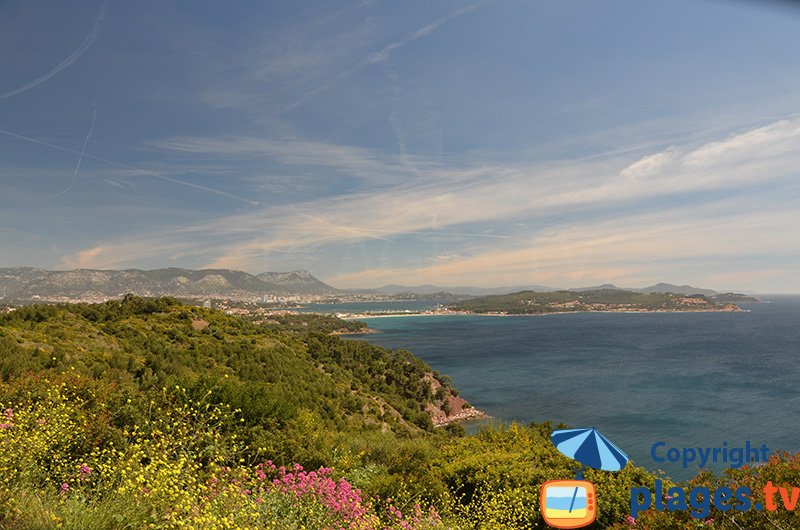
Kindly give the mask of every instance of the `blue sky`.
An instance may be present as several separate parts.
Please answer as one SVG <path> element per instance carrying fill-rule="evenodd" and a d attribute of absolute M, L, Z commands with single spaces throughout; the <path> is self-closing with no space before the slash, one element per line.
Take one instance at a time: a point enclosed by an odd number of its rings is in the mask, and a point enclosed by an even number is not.
<path fill-rule="evenodd" d="M 11 2 L 0 5 L 0 266 L 38 266 L 47 268 L 222 267 L 257 272 L 305 268 L 338 287 L 371 287 L 388 283 L 492 286 L 528 284 L 575 286 L 606 282 L 638 287 L 659 281 L 762 292 L 800 292 L 800 113 L 800 10 L 791 3 L 736 0 L 517 1 L 155 2 Z"/>

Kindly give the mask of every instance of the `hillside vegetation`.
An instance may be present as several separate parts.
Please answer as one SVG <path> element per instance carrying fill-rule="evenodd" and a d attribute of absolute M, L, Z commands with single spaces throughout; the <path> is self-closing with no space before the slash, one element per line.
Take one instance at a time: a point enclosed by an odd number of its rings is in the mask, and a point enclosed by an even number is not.
<path fill-rule="evenodd" d="M 184 305 L 171 298 L 149 300 L 127 296 L 123 301 L 100 304 L 42 305 L 21 308 L 0 318 L 0 372 L 6 376 L 48 370 L 55 373 L 65 371 L 151 390 L 178 385 L 194 397 L 210 391 L 213 402 L 224 402 L 241 409 L 253 425 L 271 425 L 280 430 L 304 411 L 314 413 L 329 429 L 372 428 L 397 431 L 433 431 L 432 423 L 424 408 L 436 400 L 426 376 L 432 375 L 430 368 L 407 351 L 391 351 L 359 341 L 345 341 L 329 335 L 333 329 L 349 325 L 331 317 L 284 317 L 272 325 L 260 326 L 212 310 Z M 453 392 L 447 380 L 438 380 L 445 390 L 438 395 L 439 403 Z"/>
<path fill-rule="evenodd" d="M 503 295 L 490 295 L 463 301 L 449 306 L 450 310 L 465 311 L 477 313 L 528 314 L 540 314 L 564 312 L 593 311 L 614 311 L 618 312 L 651 311 L 735 311 L 740 309 L 735 305 L 716 302 L 713 298 L 701 294 L 687 295 L 672 293 L 640 293 L 615 289 L 598 289 L 594 290 L 576 291 L 563 290 L 548 292 L 524 291 Z"/>
<path fill-rule="evenodd" d="M 487 426 L 474 436 L 464 436 L 460 427 L 434 429 L 425 407 L 441 407 L 455 392 L 450 383 L 408 352 L 393 351 L 329 335 L 342 325 L 335 320 L 306 317 L 261 326 L 210 310 L 183 305 L 170 298 L 150 300 L 127 296 L 123 301 L 95 305 L 33 306 L 0 316 L 0 529 L 272 528 L 277 529 L 513 529 L 546 528 L 538 511 L 539 490 L 544 480 L 573 478 L 575 464 L 552 448 L 549 424 Z M 585 472 L 600 492 L 597 528 L 627 524 L 630 487 L 652 485 L 654 476 L 631 464 L 619 473 Z M 794 459 L 775 459 L 767 466 L 742 473 L 740 478 L 757 484 L 763 476 L 800 483 Z M 699 522 L 687 516 L 644 512 L 640 518 L 642 528 L 695 528 Z M 769 527 L 763 514 L 747 514 L 747 528 Z M 772 521 L 790 528 L 795 521 L 790 512 L 770 515 Z M 710 512 L 715 526 L 734 528 L 727 514 Z"/>

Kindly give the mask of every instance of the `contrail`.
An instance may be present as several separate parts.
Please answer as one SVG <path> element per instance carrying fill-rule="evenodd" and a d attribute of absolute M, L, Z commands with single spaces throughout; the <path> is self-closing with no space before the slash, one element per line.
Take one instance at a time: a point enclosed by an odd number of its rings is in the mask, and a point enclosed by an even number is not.
<path fill-rule="evenodd" d="M 72 179 L 68 187 L 62 191 L 48 198 L 51 199 L 58 197 L 70 191 L 74 184 L 83 159 L 88 142 L 92 134 L 95 124 L 97 114 L 97 110 L 95 107 L 93 114 L 92 121 L 87 136 L 86 136 L 81 149 L 77 164 L 74 171 Z"/>
<path fill-rule="evenodd" d="M 486 2 L 484 1 L 458 9 L 414 31 L 408 33 L 400 40 L 390 43 L 380 50 L 373 53 L 363 59 L 355 65 L 348 68 L 341 72 L 334 82 L 335 83 L 366 67 L 386 61 L 395 50 L 406 46 L 432 33 L 444 24 L 455 18 L 482 7 Z M 331 84 L 324 85 L 301 94 L 294 103 L 288 106 L 286 110 L 292 110 L 300 106 L 307 99 L 321 92 L 331 88 Z"/>
<path fill-rule="evenodd" d="M 139 168 L 86 153 L 82 153 L 83 157 L 95 160 L 125 169 L 131 170 L 169 182 L 185 186 L 209 193 L 237 200 L 252 205 L 261 205 L 258 202 L 216 189 L 173 178 L 153 171 Z M 81 156 L 81 152 L 79 151 L 15 133 L 7 130 L 0 129 L 0 133 L 15 138 Z"/>
<path fill-rule="evenodd" d="M 72 64 L 82 56 L 91 46 L 100 32 L 108 0 L 105 0 L 95 20 L 91 31 L 81 44 L 66 58 L 60 63 L 44 75 L 25 85 L 9 92 L 0 94 L 0 99 L 4 99 L 19 94 L 32 88 L 48 80 Z"/>
<path fill-rule="evenodd" d="M 403 38 L 388 45 L 378 51 L 373 53 L 364 59 L 359 63 L 358 67 L 364 67 L 388 60 L 391 54 L 396 50 L 414 42 L 432 33 L 444 24 L 457 17 L 463 15 L 481 7 L 483 4 L 479 2 L 473 5 L 469 5 L 456 10 L 412 32 L 407 33 Z"/>

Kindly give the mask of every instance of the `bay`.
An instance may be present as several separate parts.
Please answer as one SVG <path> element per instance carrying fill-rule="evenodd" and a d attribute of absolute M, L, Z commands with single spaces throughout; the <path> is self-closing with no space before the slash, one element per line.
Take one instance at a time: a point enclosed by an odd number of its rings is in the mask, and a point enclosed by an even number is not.
<path fill-rule="evenodd" d="M 669 447 L 741 447 L 749 440 L 752 445 L 790 451 L 800 451 L 800 424 L 797 413 L 800 395 L 800 297 L 769 297 L 764 304 L 741 304 L 746 313 L 584 313 L 512 317 L 458 315 L 370 318 L 366 322 L 381 333 L 358 337 L 383 347 L 407 349 L 450 378 L 468 401 L 500 421 L 550 421 L 578 427 L 597 427 L 638 463 L 652 470 L 662 469 L 674 479 L 687 479 L 697 471 L 691 465 L 684 469 L 681 464 L 654 462 L 650 451 L 655 442 L 666 443 L 659 456 Z M 731 463 L 719 462 L 710 467 L 718 472 Z"/>
<path fill-rule="evenodd" d="M 350 313 L 352 314 L 374 312 L 417 312 L 432 309 L 437 306 L 436 302 L 425 300 L 396 300 L 392 301 L 366 301 L 324 304 L 319 303 L 315 304 L 309 304 L 303 307 L 294 309 L 299 312 L 332 313 Z"/>

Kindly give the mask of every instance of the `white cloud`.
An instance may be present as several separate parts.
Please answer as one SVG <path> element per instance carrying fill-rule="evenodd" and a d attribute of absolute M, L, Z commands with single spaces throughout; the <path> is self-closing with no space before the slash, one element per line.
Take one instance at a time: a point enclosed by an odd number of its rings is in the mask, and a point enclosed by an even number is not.
<path fill-rule="evenodd" d="M 776 215 L 751 215 L 741 233 L 750 235 L 754 241 L 725 234 L 736 221 L 735 217 L 708 216 L 706 207 L 695 206 L 677 217 L 666 215 L 644 226 L 641 219 L 625 216 L 626 208 L 648 204 L 651 199 L 723 190 L 748 197 L 747 187 L 778 181 L 800 169 L 800 149 L 789 148 L 797 142 L 799 119 L 782 121 L 723 140 L 696 146 L 676 146 L 632 160 L 625 156 L 602 159 L 567 160 L 557 164 L 525 166 L 512 164 L 452 165 L 445 167 L 420 158 L 420 173 L 412 172 L 392 157 L 361 148 L 297 141 L 276 141 L 245 137 L 214 139 L 184 138 L 159 141 L 159 147 L 185 152 L 274 157 L 297 170 L 310 165 L 357 174 L 372 185 L 361 191 L 275 207 L 261 207 L 247 213 L 216 218 L 206 223 L 150 235 L 154 254 L 174 241 L 206 250 L 213 240 L 216 254 L 207 263 L 250 270 L 274 253 L 307 252 L 329 245 L 379 239 L 391 241 L 396 236 L 478 225 L 489 229 L 522 220 L 535 225 L 542 218 L 560 219 L 550 241 L 539 235 L 533 247 L 514 250 L 519 240 L 499 241 L 494 251 L 484 257 L 443 260 L 432 269 L 388 270 L 382 275 L 405 274 L 460 277 L 489 270 L 515 277 L 531 271 L 555 275 L 568 264 L 611 273 L 634 274 L 626 263 L 678 255 L 734 256 L 748 245 L 767 251 L 785 244 L 787 236 L 780 228 L 798 223 L 791 193 L 770 205 Z M 582 211 L 595 220 L 592 210 L 606 210 L 604 216 L 623 220 L 600 231 L 596 220 L 569 230 Z M 127 241 L 115 244 L 105 243 L 97 253 L 82 255 L 78 261 L 86 263 L 117 252 L 128 253 Z M 356 271 L 339 277 L 346 283 L 369 275 Z M 391 177 L 378 185 L 378 175 Z"/>
<path fill-rule="evenodd" d="M 678 157 L 679 153 L 675 146 L 661 152 L 645 156 L 622 170 L 619 175 L 626 179 L 632 179 L 649 177 L 660 172 L 664 172 Z"/>
<path fill-rule="evenodd" d="M 344 172 L 348 175 L 364 178 L 374 182 L 397 177 L 405 178 L 408 174 L 407 168 L 395 157 L 372 151 L 364 148 L 291 138 L 275 139 L 241 136 L 211 137 L 176 137 L 159 140 L 150 144 L 154 148 L 169 151 L 199 155 L 223 156 L 233 158 L 248 157 L 270 159 L 288 166 L 326 168 Z M 421 159 L 417 161 L 420 165 L 430 165 L 427 161 Z"/>
<path fill-rule="evenodd" d="M 741 213 L 745 202 L 723 202 L 703 209 L 680 207 L 652 214 L 628 215 L 598 223 L 594 220 L 557 227 L 521 243 L 516 241 L 516 248 L 495 250 L 461 258 L 435 262 L 417 267 L 369 269 L 341 274 L 327 279 L 335 285 L 348 286 L 378 286 L 389 282 L 411 283 L 432 283 L 441 285 L 484 284 L 489 277 L 492 284 L 548 283 L 552 285 L 574 285 L 578 281 L 593 282 L 620 281 L 643 284 L 669 279 L 690 281 L 688 273 L 698 261 L 711 259 L 718 263 L 716 271 L 708 276 L 721 288 L 728 287 L 737 276 L 725 272 L 737 268 L 737 259 L 752 254 L 766 254 L 778 252 L 800 259 L 800 240 L 787 241 L 791 227 L 800 223 L 800 212 L 790 211 Z"/>
<path fill-rule="evenodd" d="M 724 140 L 711 142 L 685 155 L 683 161 L 686 167 L 704 169 L 721 164 L 731 165 L 743 160 L 758 159 L 786 154 L 789 150 L 796 150 L 800 145 L 800 121 L 796 118 L 792 120 L 783 120 L 736 135 Z"/>

